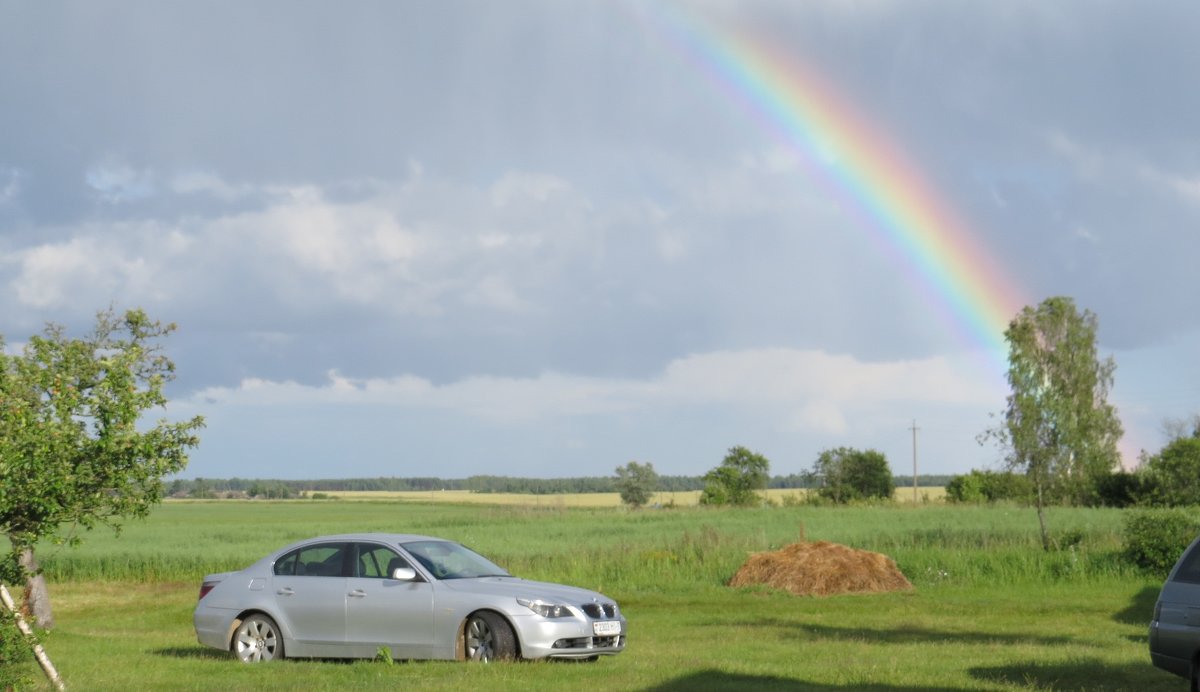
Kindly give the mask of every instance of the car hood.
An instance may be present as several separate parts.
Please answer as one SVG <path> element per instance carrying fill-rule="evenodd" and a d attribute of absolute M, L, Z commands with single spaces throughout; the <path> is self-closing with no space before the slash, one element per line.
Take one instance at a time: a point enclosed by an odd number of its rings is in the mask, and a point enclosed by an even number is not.
<path fill-rule="evenodd" d="M 439 583 L 446 588 L 457 592 L 482 594 L 517 598 L 540 599 L 544 601 L 575 605 L 588 603 L 594 600 L 598 602 L 610 602 L 614 600 L 594 591 L 553 583 L 531 581 L 516 577 L 486 577 L 484 578 L 443 580 Z"/>

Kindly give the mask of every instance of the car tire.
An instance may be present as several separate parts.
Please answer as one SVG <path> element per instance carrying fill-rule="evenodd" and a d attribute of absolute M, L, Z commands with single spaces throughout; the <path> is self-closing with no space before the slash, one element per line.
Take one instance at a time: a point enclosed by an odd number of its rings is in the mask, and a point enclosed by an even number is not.
<path fill-rule="evenodd" d="M 264 614 L 256 613 L 247 617 L 237 626 L 230 648 L 240 661 L 247 663 L 255 663 L 284 657 L 284 645 L 280 631 L 274 620 Z"/>
<path fill-rule="evenodd" d="M 466 660 L 486 662 L 512 660 L 516 658 L 517 648 L 515 636 L 511 627 L 504 618 L 495 613 L 487 611 L 480 611 L 468 617 L 463 629 L 463 649 Z"/>

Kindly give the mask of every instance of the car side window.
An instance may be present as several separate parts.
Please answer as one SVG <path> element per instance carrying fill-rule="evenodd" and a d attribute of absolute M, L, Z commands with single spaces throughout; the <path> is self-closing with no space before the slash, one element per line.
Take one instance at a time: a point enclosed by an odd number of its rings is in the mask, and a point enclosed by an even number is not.
<path fill-rule="evenodd" d="M 398 567 L 409 567 L 409 564 L 394 551 L 384 546 L 372 544 L 358 544 L 357 576 L 364 578 L 390 578 L 391 573 Z"/>
<path fill-rule="evenodd" d="M 1173 581 L 1187 583 L 1200 584 L 1200 543 L 1195 543 L 1184 557 L 1180 565 L 1174 576 Z"/>
<path fill-rule="evenodd" d="M 275 562 L 273 569 L 274 575 L 292 575 L 296 574 L 296 567 L 299 551 L 293 551 Z"/>
<path fill-rule="evenodd" d="M 347 551 L 347 544 L 341 543 L 326 543 L 312 546 L 308 546 L 288 554 L 275 563 L 274 570 L 275 575 L 318 576 L 334 577 L 343 575 L 343 564 Z"/>

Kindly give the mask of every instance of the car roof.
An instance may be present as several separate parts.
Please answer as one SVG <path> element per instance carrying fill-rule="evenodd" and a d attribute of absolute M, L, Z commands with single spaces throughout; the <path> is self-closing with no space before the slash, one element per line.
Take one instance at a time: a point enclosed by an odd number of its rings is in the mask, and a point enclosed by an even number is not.
<path fill-rule="evenodd" d="M 367 532 L 365 533 L 356 533 L 325 535 L 297 541 L 289 546 L 290 547 L 316 542 L 337 541 L 371 541 L 400 544 L 416 541 L 435 541 L 454 542 L 444 538 L 415 534 Z"/>

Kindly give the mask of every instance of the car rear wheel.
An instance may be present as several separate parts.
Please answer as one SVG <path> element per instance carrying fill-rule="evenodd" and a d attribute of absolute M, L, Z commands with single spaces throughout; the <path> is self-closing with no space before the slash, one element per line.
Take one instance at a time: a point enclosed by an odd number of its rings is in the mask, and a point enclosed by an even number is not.
<path fill-rule="evenodd" d="M 248 663 L 266 661 L 283 657 L 284 651 L 283 641 L 276 623 L 268 616 L 261 614 L 253 614 L 242 621 L 235 631 L 232 649 L 240 661 Z"/>
<path fill-rule="evenodd" d="M 470 615 L 463 630 L 463 648 L 467 660 L 487 662 L 502 660 L 513 660 L 516 656 L 516 640 L 512 629 L 502 617 L 494 613 L 483 611 Z"/>

